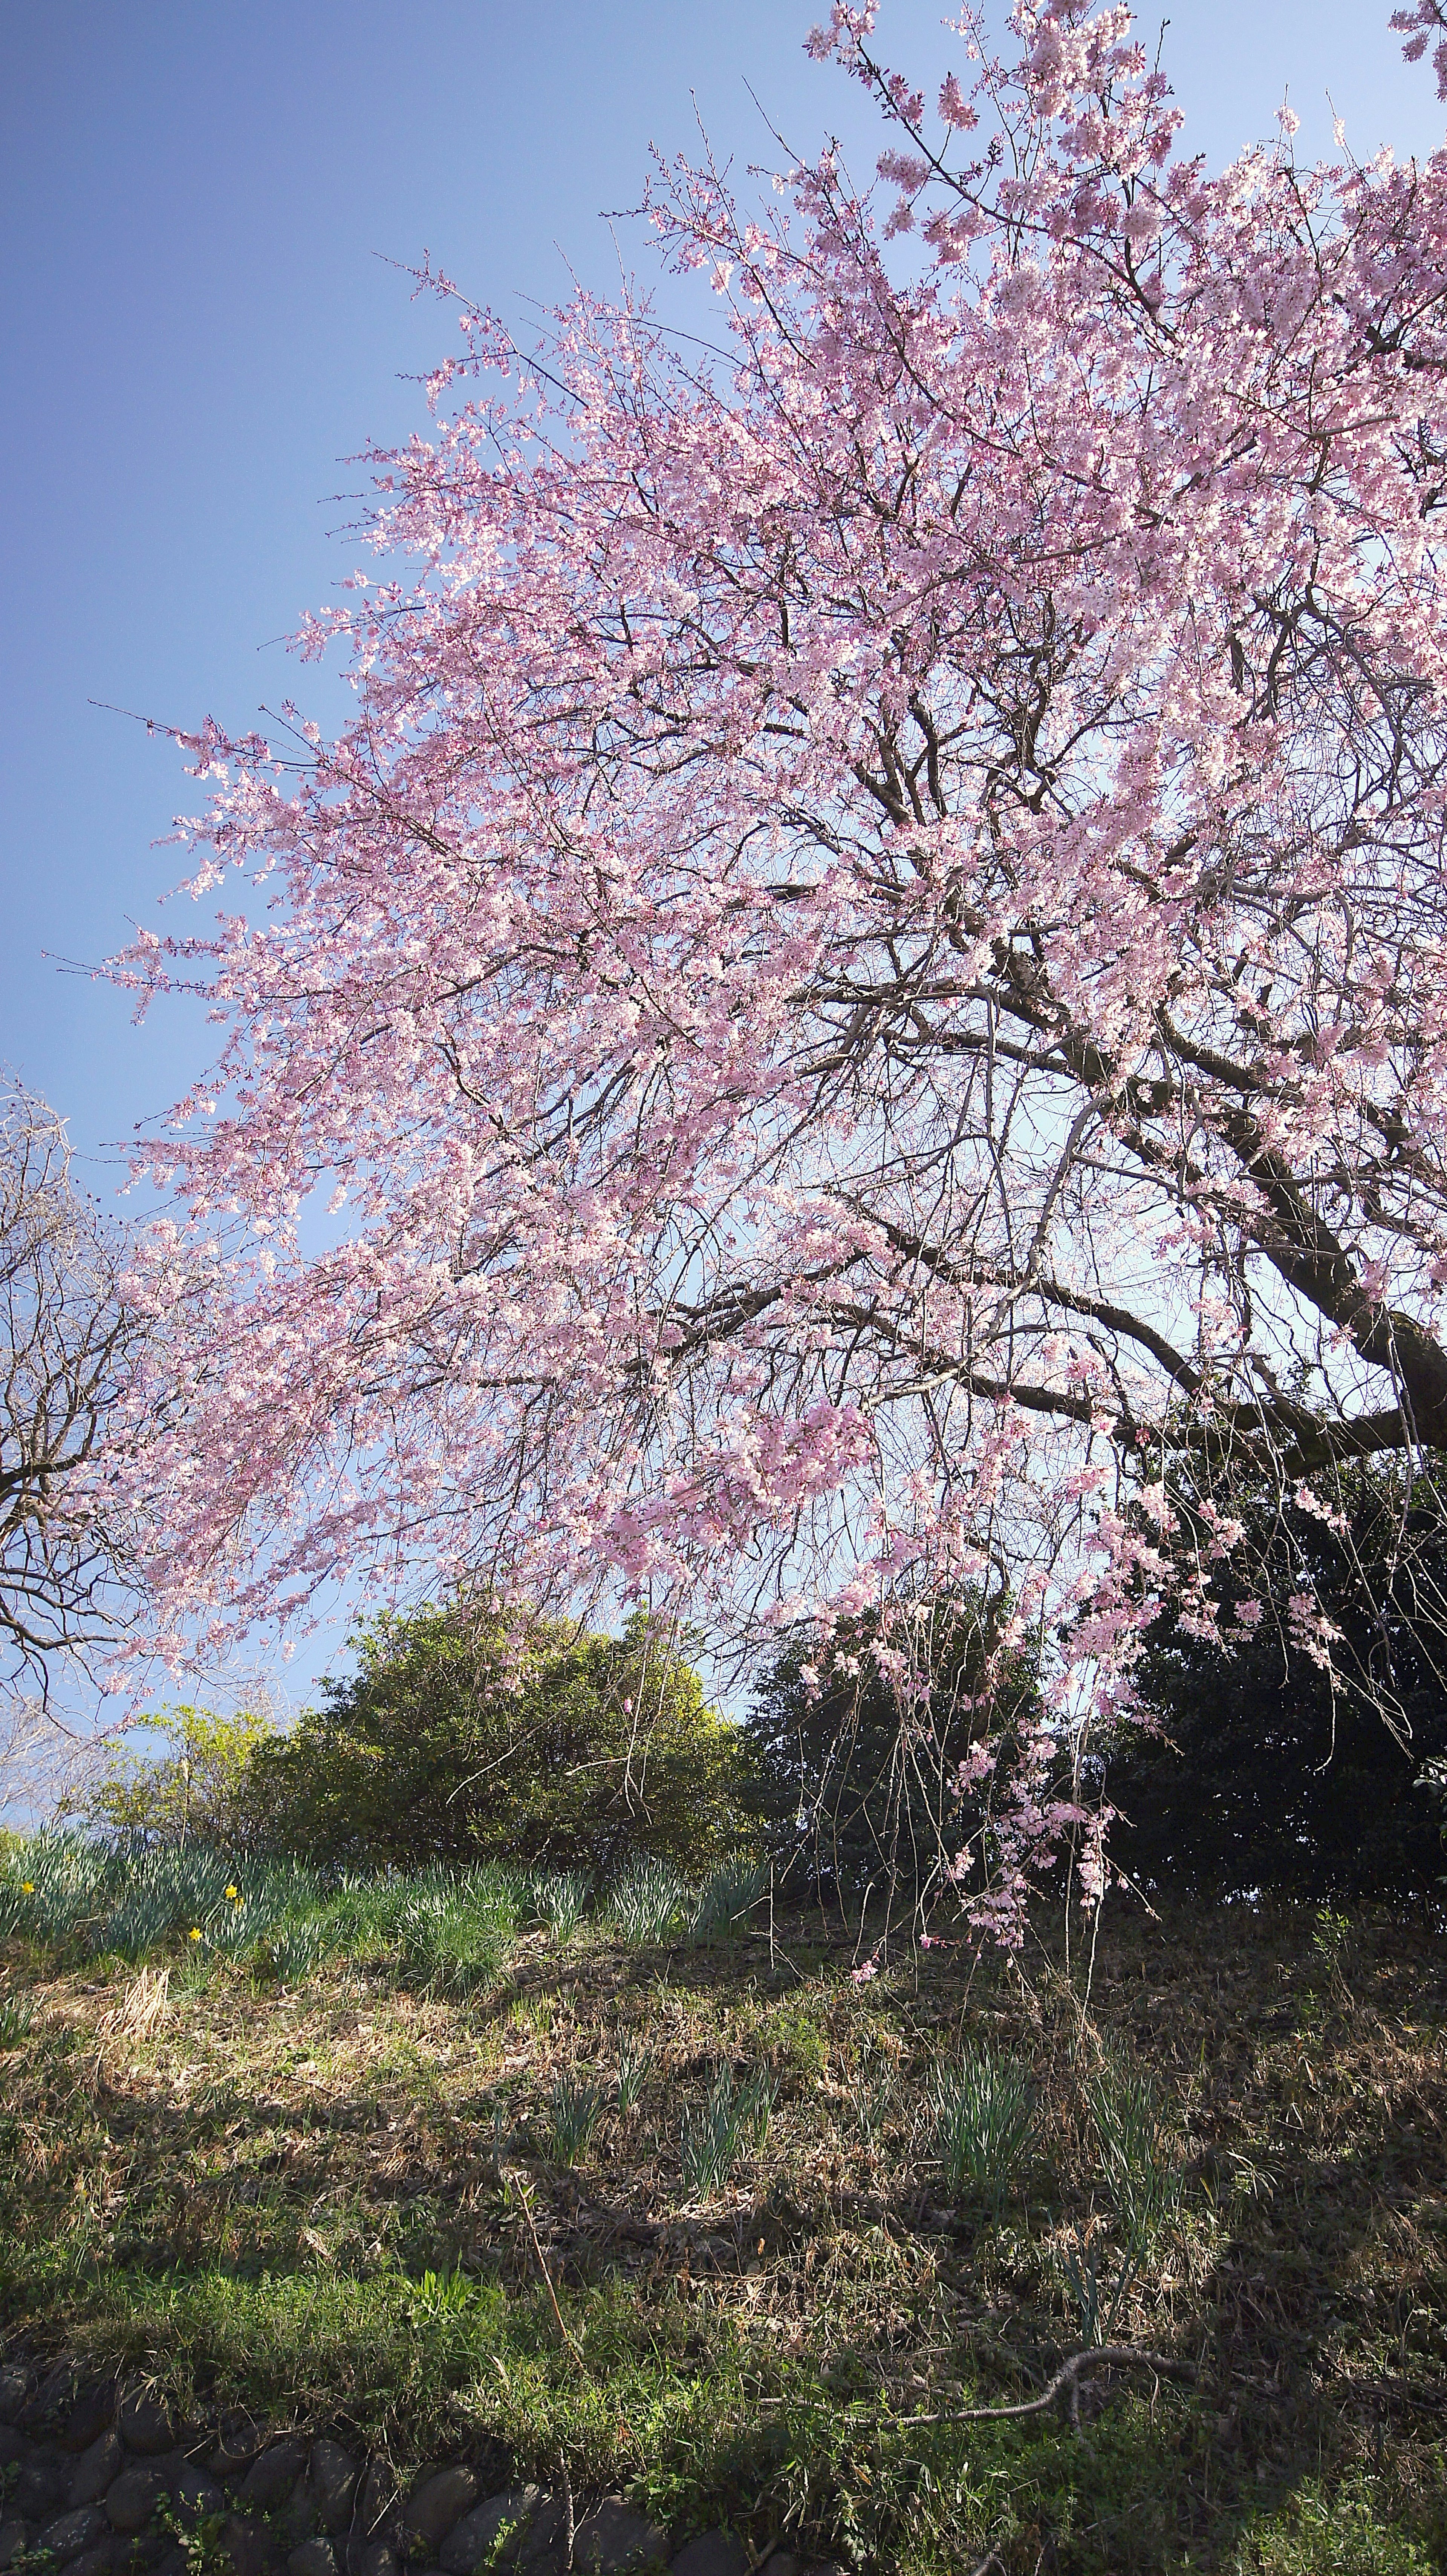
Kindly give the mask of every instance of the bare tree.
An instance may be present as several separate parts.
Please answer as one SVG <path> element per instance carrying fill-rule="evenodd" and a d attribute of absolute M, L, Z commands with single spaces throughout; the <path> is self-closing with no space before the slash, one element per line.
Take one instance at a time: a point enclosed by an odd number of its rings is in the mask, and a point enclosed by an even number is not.
<path fill-rule="evenodd" d="M 138 1345 L 142 1324 L 123 1291 L 123 1242 L 74 1182 L 64 1123 L 45 1102 L 12 1079 L 0 1086 L 0 1674 L 47 1693 L 54 1659 L 88 1652 L 113 1632 L 123 1607 L 131 1539 L 122 1514 L 106 1508 L 105 1441 L 108 1420 Z"/>

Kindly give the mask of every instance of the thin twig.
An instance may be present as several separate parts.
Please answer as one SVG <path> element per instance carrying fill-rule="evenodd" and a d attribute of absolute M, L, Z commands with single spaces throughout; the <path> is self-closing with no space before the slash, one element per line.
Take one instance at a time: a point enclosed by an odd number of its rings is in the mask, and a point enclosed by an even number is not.
<path fill-rule="evenodd" d="M 564 2447 L 560 2440 L 557 2447 L 558 2475 L 564 2510 L 564 2531 L 565 2547 L 564 2564 L 565 2576 L 572 2576 L 576 2532 L 574 2500 Z"/>
<path fill-rule="evenodd" d="M 583 2357 L 580 2349 L 565 2323 L 533 2218 L 530 2199 L 526 2185 L 519 2179 L 515 2179 L 515 2187 L 559 2331 L 579 2366 L 583 2368 Z"/>
<path fill-rule="evenodd" d="M 1102 2367 L 1134 2366 L 1147 2368 L 1162 2376 L 1196 2382 L 1195 2366 L 1142 2348 L 1109 2345 L 1086 2348 L 1070 2356 L 1056 2372 L 1041 2395 L 1031 2400 L 1003 2406 L 983 2406 L 892 2419 L 895 2426 L 916 2426 L 1032 2416 L 1047 2411 L 1064 2389 L 1074 2391 L 1080 2378 L 1087 2372 Z"/>

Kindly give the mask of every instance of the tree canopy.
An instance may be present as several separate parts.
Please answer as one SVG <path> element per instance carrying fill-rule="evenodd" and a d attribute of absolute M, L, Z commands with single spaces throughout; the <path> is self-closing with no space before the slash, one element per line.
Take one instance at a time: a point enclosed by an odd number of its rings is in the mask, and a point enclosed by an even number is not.
<path fill-rule="evenodd" d="M 536 354 L 461 298 L 428 434 L 376 459 L 379 564 L 303 640 L 345 655 L 359 702 L 333 740 L 295 713 L 270 738 L 196 734 L 195 896 L 243 890 L 213 930 L 139 938 L 118 968 L 143 1004 L 175 984 L 199 990 L 225 1031 L 220 1058 L 146 1156 L 174 1211 L 150 1246 L 150 1297 L 168 1328 L 135 1420 L 162 1419 L 137 1478 L 161 1519 L 150 1572 L 159 1638 L 216 1637 L 263 1611 L 289 1617 L 342 1570 L 487 1583 L 546 1605 L 611 1585 L 740 1631 L 1003 1578 L 1016 1606 L 1000 1655 L 1040 1640 L 1046 1718 L 1118 1701 L 1160 1601 L 1209 1631 L 1228 1567 L 1233 1634 L 1266 1610 L 1236 1492 L 1332 1498 L 1356 1460 L 1397 1457 L 1412 1475 L 1447 1449 L 1447 893 L 1444 882 L 1447 159 L 1303 167 L 1283 131 L 1217 176 L 1178 152 L 1171 90 L 1121 5 L 1017 0 L 1003 58 L 967 8 L 958 63 L 930 101 L 874 48 L 874 7 L 839 0 L 811 46 L 866 84 L 883 118 L 882 191 L 862 197 L 829 150 L 744 207 L 712 165 L 656 167 L 645 207 L 664 266 L 715 290 L 714 337 L 670 333 L 640 293 L 565 308 Z M 1044 1723 L 1013 1742 L 987 1913 L 1012 1921 L 1040 1836 L 1054 1741 Z M 1286 1609 L 1295 1650 L 1329 1662 L 1332 1623 L 1307 1582 Z M 1172 1549 L 1183 1474 L 1204 1545 Z M 1426 0 L 1398 20 L 1419 53 L 1442 20 Z"/>

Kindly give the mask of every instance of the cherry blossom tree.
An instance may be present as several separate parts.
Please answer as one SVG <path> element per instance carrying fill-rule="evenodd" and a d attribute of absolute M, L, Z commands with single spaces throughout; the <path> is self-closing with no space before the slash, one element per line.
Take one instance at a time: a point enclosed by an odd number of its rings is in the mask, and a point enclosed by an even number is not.
<path fill-rule="evenodd" d="M 722 1634 L 901 1603 L 890 1665 L 908 1715 L 917 1605 L 965 1585 L 1005 1601 L 1000 1653 L 1040 1640 L 1054 1721 L 1127 1696 L 1134 1644 L 1166 1595 L 1207 1631 L 1228 1562 L 1233 1622 L 1250 1629 L 1281 1569 L 1243 1579 L 1241 1483 L 1330 1517 L 1352 1461 L 1419 1462 L 1447 1446 L 1447 632 L 1437 554 L 1447 483 L 1447 162 L 1298 165 L 1292 121 L 1218 177 L 1178 153 L 1172 97 L 1120 6 L 1017 0 L 1003 58 L 967 10 L 956 68 L 929 102 L 875 50 L 873 6 L 838 4 L 810 45 L 868 87 L 884 121 L 881 189 L 860 193 L 832 151 L 742 206 L 714 166 L 656 165 L 645 208 L 665 267 L 716 292 L 714 344 L 667 330 L 645 298 L 574 301 L 532 356 L 462 299 L 428 434 L 376 460 L 378 568 L 302 639 L 348 657 L 357 713 L 333 741 L 291 709 L 270 738 L 194 737 L 194 770 L 213 784 L 190 890 L 245 889 L 212 930 L 138 939 L 119 966 L 139 996 L 198 989 L 226 1031 L 218 1062 L 146 1157 L 174 1209 L 149 1246 L 147 1295 L 166 1316 L 168 1427 L 146 1447 L 158 1634 L 215 1641 L 262 1612 L 293 1618 L 338 1569 L 486 1584 L 541 1603 L 608 1586 L 711 1616 Z M 1000 1789 L 980 1916 L 1006 1926 L 1075 1808 L 1045 1786 L 1059 1736 L 1045 1723 Z M 1294 1643 L 1329 1659 L 1332 1633 L 1303 1576 L 1284 1604 Z M 1417 55 L 1442 20 L 1427 0 L 1396 20 Z"/>

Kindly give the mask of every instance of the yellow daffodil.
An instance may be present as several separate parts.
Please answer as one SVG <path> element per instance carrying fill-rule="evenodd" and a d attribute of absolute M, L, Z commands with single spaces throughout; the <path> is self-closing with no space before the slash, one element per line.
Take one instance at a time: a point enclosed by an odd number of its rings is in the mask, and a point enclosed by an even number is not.
<path fill-rule="evenodd" d="M 240 1891 L 235 1885 L 228 1885 L 224 1892 L 226 1898 L 234 1903 L 240 1902 Z"/>
<path fill-rule="evenodd" d="M 199 1941 L 202 1937 L 202 1933 L 199 1927 L 192 1927 L 187 1936 L 190 1941 Z"/>
<path fill-rule="evenodd" d="M 34 1892 L 34 1882 L 26 1881 L 21 1884 L 21 1892 L 24 1894 L 29 1894 Z"/>

